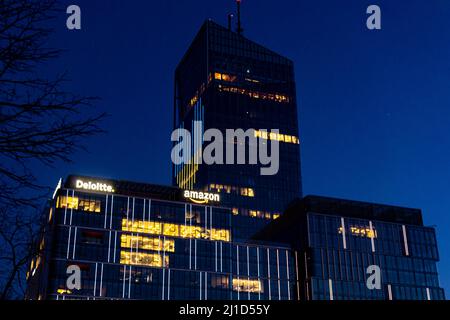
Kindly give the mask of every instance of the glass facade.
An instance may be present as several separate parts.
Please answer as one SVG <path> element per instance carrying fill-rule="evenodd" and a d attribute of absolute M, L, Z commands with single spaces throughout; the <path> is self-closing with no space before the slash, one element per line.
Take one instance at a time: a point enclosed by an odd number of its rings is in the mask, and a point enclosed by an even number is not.
<path fill-rule="evenodd" d="M 309 196 L 293 203 L 285 214 L 253 237 L 265 241 L 277 241 L 289 244 L 295 253 L 300 276 L 300 298 L 307 300 L 441 300 L 445 299 L 444 289 L 440 288 L 437 267 L 439 258 L 436 237 L 434 228 L 423 226 L 420 210 L 376 204 L 313 196 Z M 373 267 L 379 267 L 380 285 L 378 289 L 367 284 L 373 284 Z"/>
<path fill-rule="evenodd" d="M 311 298 L 315 300 L 352 300 L 356 299 L 403 300 L 444 300 L 444 291 L 439 286 L 436 264 L 438 260 L 437 247 L 434 229 L 430 228 L 384 222 L 308 213 L 308 229 L 311 265 L 309 276 L 311 288 Z M 369 290 L 366 284 L 367 278 L 366 269 L 372 265 L 380 266 L 382 288 L 378 290 Z"/>
<path fill-rule="evenodd" d="M 42 241 L 43 253 L 31 262 L 28 278 L 29 283 L 27 299 L 107 299 L 206 300 L 285 300 L 294 299 L 296 272 L 293 253 L 288 246 L 282 244 L 269 246 L 234 242 L 234 218 L 229 209 L 203 205 L 116 194 L 106 194 L 69 189 L 59 189 L 49 211 L 49 223 Z M 71 265 L 79 266 L 81 273 L 81 286 L 79 290 L 67 289 L 66 282 L 68 278 L 67 269 Z"/>
<path fill-rule="evenodd" d="M 207 21 L 203 26 L 177 68 L 175 75 L 175 97 L 174 124 L 175 128 L 183 128 L 194 132 L 192 140 L 206 130 L 212 128 L 220 130 L 225 137 L 225 129 L 255 129 L 254 138 L 263 139 L 269 146 L 275 138 L 279 143 L 280 153 L 279 170 L 277 174 L 272 176 L 261 176 L 260 171 L 261 165 L 228 164 L 224 165 L 186 164 L 173 167 L 173 183 L 182 188 L 205 190 L 222 193 L 222 204 L 232 208 L 235 215 L 252 217 L 254 221 L 242 227 L 241 235 L 243 240 L 280 215 L 292 199 L 301 196 L 300 153 L 296 97 L 293 62 L 211 21 Z M 203 121 L 203 126 L 200 132 L 193 131 L 193 121 Z M 279 129 L 279 135 L 269 135 L 259 129 Z M 199 149 L 192 148 L 192 157 L 198 156 Z M 236 141 L 232 140 L 225 143 L 236 145 Z"/>

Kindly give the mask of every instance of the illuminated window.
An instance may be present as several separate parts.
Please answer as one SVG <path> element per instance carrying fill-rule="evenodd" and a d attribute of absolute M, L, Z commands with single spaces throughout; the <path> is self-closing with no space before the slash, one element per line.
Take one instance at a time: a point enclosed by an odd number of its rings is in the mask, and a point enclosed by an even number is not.
<path fill-rule="evenodd" d="M 249 210 L 249 216 L 252 217 L 257 217 L 257 215 L 258 215 L 256 210 Z"/>
<path fill-rule="evenodd" d="M 160 251 L 164 250 L 168 252 L 175 252 L 175 245 L 174 240 L 170 239 L 165 239 L 165 240 L 158 238 L 153 238 L 138 236 L 134 236 L 123 234 L 121 237 L 121 247 L 128 248 L 136 248 L 145 250 Z"/>
<path fill-rule="evenodd" d="M 138 252 L 121 251 L 120 258 L 120 263 L 130 265 L 138 265 L 156 267 L 169 267 L 169 257 L 165 255 L 164 264 L 162 255 L 154 253 L 146 253 Z"/>
<path fill-rule="evenodd" d="M 227 276 L 215 275 L 211 275 L 211 285 L 213 288 L 217 288 L 228 289 L 229 287 L 229 277 Z"/>
<path fill-rule="evenodd" d="M 228 242 L 230 241 L 230 234 L 229 230 L 219 229 L 211 229 L 211 233 L 210 236 L 211 240 L 214 240 Z"/>
<path fill-rule="evenodd" d="M 49 212 L 49 216 L 48 221 L 50 223 L 52 219 L 53 213 L 53 208 L 50 208 Z"/>
<path fill-rule="evenodd" d="M 198 226 L 189 226 L 181 225 L 180 228 L 180 236 L 184 238 L 203 238 L 202 236 L 203 232 L 203 228 Z"/>
<path fill-rule="evenodd" d="M 280 216 L 280 214 L 276 213 L 275 214 L 274 212 L 273 217 L 274 220 L 279 218 Z"/>
<path fill-rule="evenodd" d="M 169 236 L 174 236 L 178 237 L 179 235 L 179 229 L 178 225 L 172 224 L 164 224 L 163 227 L 163 234 Z"/>
<path fill-rule="evenodd" d="M 78 205 L 79 201 L 78 197 L 75 197 L 59 196 L 57 200 L 56 208 L 62 208 L 73 209 L 78 210 Z"/>
<path fill-rule="evenodd" d="M 101 202 L 100 200 L 80 199 L 79 198 L 79 202 L 78 209 L 87 212 L 91 212 L 100 213 L 101 211 Z"/>
<path fill-rule="evenodd" d="M 71 294 L 72 292 L 72 291 L 67 289 L 61 288 L 60 287 L 57 291 L 58 294 Z"/>
<path fill-rule="evenodd" d="M 214 75 L 215 80 L 225 81 L 226 82 L 234 82 L 236 80 L 236 76 L 216 72 Z"/>
<path fill-rule="evenodd" d="M 123 219 L 122 222 L 122 230 L 125 231 L 140 233 L 146 233 L 150 234 L 161 235 L 162 233 L 162 224 L 158 222 L 140 221 L 142 220 L 131 222 L 133 221 L 127 221 L 127 219 Z"/>
<path fill-rule="evenodd" d="M 232 214 L 234 215 L 238 215 L 239 213 L 239 209 L 237 208 L 232 208 Z"/>
<path fill-rule="evenodd" d="M 219 89 L 221 91 L 239 94 L 248 96 L 255 99 L 268 100 L 270 100 L 281 103 L 289 103 L 290 101 L 289 97 L 288 97 L 284 95 L 267 93 L 259 92 L 241 88 L 235 87 L 229 87 L 221 85 L 220 84 Z"/>
<path fill-rule="evenodd" d="M 350 234 L 354 235 L 352 236 L 362 237 L 373 238 L 377 238 L 377 233 L 375 229 L 370 229 L 370 227 L 350 226 Z M 342 227 L 339 227 L 338 229 L 338 233 L 341 234 L 342 234 Z"/>
<path fill-rule="evenodd" d="M 232 283 L 234 292 L 235 291 L 244 292 L 257 293 L 261 293 L 263 292 L 263 288 L 262 283 L 260 280 L 256 280 L 233 278 Z"/>
<path fill-rule="evenodd" d="M 230 242 L 230 231 L 222 229 L 205 229 L 199 226 L 189 226 L 173 224 L 166 224 L 157 222 L 137 221 L 131 222 L 124 219 L 122 221 L 122 231 L 125 231 L 139 233 L 144 233 L 158 235 L 163 235 L 187 238 L 207 239 Z"/>
<path fill-rule="evenodd" d="M 256 138 L 260 138 L 266 140 L 276 140 L 282 142 L 295 144 L 299 144 L 300 143 L 298 138 L 294 136 L 283 134 L 278 134 L 271 132 L 269 133 L 266 131 L 255 130 L 254 135 Z"/>

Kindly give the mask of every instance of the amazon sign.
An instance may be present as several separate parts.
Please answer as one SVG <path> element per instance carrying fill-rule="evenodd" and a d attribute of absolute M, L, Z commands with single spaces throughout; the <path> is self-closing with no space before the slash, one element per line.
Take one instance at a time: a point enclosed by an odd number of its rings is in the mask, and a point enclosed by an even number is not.
<path fill-rule="evenodd" d="M 197 204 L 207 204 L 210 202 L 220 202 L 220 195 L 218 194 L 205 192 L 188 190 L 184 190 L 183 197 Z"/>

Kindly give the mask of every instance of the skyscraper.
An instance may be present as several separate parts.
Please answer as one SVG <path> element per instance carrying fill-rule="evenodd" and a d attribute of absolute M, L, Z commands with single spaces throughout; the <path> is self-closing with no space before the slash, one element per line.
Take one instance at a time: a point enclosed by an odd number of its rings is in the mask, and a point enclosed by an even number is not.
<path fill-rule="evenodd" d="M 231 207 L 234 215 L 255 217 L 254 221 L 241 230 L 240 237 L 246 238 L 272 219 L 280 215 L 291 200 L 301 195 L 300 151 L 294 70 L 292 61 L 246 38 L 242 34 L 223 27 L 209 20 L 205 22 L 176 69 L 175 78 L 174 128 L 183 128 L 193 131 L 193 121 L 203 121 L 202 131 L 212 128 L 219 129 L 225 137 L 225 129 L 255 129 L 254 135 L 270 144 L 275 138 L 279 143 L 280 153 L 278 174 L 265 176 L 260 174 L 261 165 L 241 164 L 219 164 L 209 165 L 192 163 L 173 166 L 173 183 L 181 188 L 218 192 L 222 194 L 222 204 Z M 279 129 L 279 134 L 265 134 L 261 129 Z M 202 132 L 194 132 L 191 140 L 197 139 Z M 238 140 L 229 140 L 225 143 L 239 144 Z M 193 157 L 198 155 L 198 150 L 192 150 Z"/>

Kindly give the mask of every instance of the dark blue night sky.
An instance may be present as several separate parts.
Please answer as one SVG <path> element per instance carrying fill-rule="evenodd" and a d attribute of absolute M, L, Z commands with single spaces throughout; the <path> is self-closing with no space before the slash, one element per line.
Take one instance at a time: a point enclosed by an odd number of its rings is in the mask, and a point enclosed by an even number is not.
<path fill-rule="evenodd" d="M 446 0 L 410 0 L 406 1 L 378 0 L 243 0 L 243 26 L 247 37 L 295 61 L 301 136 L 303 186 L 305 193 L 398 205 L 423 209 L 425 225 L 437 226 L 441 262 L 439 266 L 442 286 L 450 293 L 450 16 L 450 2 Z M 68 31 L 65 27 L 65 14 L 58 19 L 52 46 L 67 49 L 63 57 L 47 66 L 44 71 L 50 75 L 67 69 L 73 82 L 67 88 L 80 94 L 101 96 L 102 100 L 96 106 L 97 110 L 109 112 L 110 116 L 103 124 L 108 133 L 86 141 L 89 152 L 76 154 L 72 164 L 59 164 L 54 168 L 40 168 L 39 177 L 42 183 L 54 186 L 60 176 L 76 173 L 164 184 L 170 184 L 170 157 L 173 96 L 173 71 L 203 21 L 209 17 L 225 26 L 227 13 L 235 9 L 234 0 L 92 1 L 64 1 L 65 5 L 78 4 L 82 11 L 82 31 Z M 366 8 L 371 4 L 378 4 L 382 10 L 382 31 L 370 31 L 365 28 Z"/>

